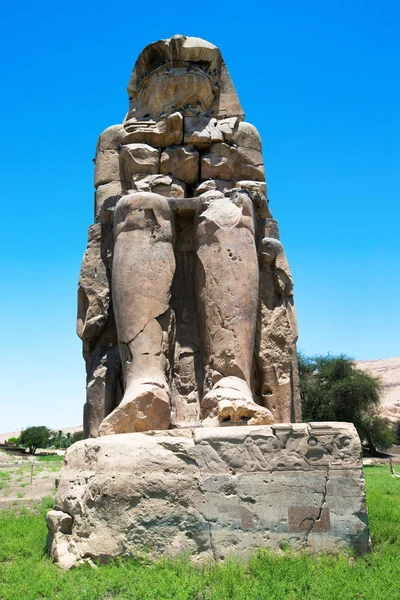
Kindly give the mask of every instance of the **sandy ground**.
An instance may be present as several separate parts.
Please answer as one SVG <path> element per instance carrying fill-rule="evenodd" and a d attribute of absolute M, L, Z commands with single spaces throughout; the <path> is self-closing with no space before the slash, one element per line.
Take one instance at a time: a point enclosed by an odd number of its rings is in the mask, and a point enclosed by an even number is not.
<path fill-rule="evenodd" d="M 13 455 L 4 451 L 0 450 L 0 510 L 14 504 L 28 504 L 33 501 L 39 501 L 47 496 L 54 496 L 55 492 L 55 481 L 61 469 L 62 461 L 55 461 L 43 462 L 39 461 L 36 455 Z"/>

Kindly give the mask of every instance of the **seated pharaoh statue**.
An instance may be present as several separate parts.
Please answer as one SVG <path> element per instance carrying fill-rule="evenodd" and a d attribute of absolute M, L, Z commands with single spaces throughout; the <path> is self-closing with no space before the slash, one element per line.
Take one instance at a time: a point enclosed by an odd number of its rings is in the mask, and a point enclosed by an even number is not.
<path fill-rule="evenodd" d="M 300 408 L 297 382 L 296 331 L 292 278 L 278 232 L 278 227 L 269 210 L 259 132 L 247 122 L 219 49 L 202 39 L 179 35 L 146 46 L 137 60 L 128 86 L 129 110 L 123 123 L 107 128 L 99 138 L 95 162 L 95 223 L 89 229 L 89 244 L 82 263 L 78 295 L 78 335 L 82 338 L 87 371 L 87 398 L 84 411 L 85 437 L 207 425 L 260 424 L 300 421 Z"/>

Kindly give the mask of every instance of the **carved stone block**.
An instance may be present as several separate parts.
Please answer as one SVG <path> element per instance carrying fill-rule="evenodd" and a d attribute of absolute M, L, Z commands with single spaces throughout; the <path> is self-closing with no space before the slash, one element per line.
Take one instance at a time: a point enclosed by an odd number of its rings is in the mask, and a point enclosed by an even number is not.
<path fill-rule="evenodd" d="M 88 557 L 114 557 L 119 555 L 149 553 L 151 557 L 190 554 L 196 562 L 209 559 L 219 561 L 232 556 L 245 558 L 259 548 L 279 549 L 284 544 L 313 551 L 351 547 L 360 554 L 369 550 L 369 536 L 360 444 L 354 425 L 343 423 L 313 423 L 294 425 L 201 428 L 118 435 L 78 442 L 68 449 L 55 501 L 56 518 L 49 514 L 49 545 L 52 556 L 63 567 L 67 568 Z M 63 515 L 72 517 L 73 521 L 65 531 Z"/>
<path fill-rule="evenodd" d="M 177 146 L 179 147 L 167 148 L 162 152 L 160 166 L 160 173 L 164 174 L 168 174 L 190 185 L 194 185 L 198 181 L 199 175 L 199 154 L 193 147 L 187 146 L 189 147 Z"/>
<path fill-rule="evenodd" d="M 260 151 L 249 148 L 234 147 L 224 143 L 217 143 L 212 146 L 209 152 L 203 156 L 201 163 L 201 178 L 203 181 L 208 179 L 219 178 L 223 180 L 245 180 L 264 181 L 265 179 L 262 156 Z"/>
<path fill-rule="evenodd" d="M 198 117 L 189 117 L 185 118 L 184 129 L 184 144 L 192 144 L 195 146 L 203 149 L 208 147 L 215 143 L 224 141 L 224 137 L 222 132 L 218 125 L 218 120 L 215 118 L 211 118 L 204 116 Z"/>
<path fill-rule="evenodd" d="M 95 188 L 103 184 L 109 183 L 114 180 L 121 180 L 120 173 L 119 153 L 115 150 L 106 150 L 102 151 L 99 151 L 96 156 L 94 183 Z"/>
<path fill-rule="evenodd" d="M 207 148 L 213 144 L 218 142 L 239 143 L 234 141 L 234 133 L 239 127 L 239 120 L 235 117 L 224 119 L 217 119 L 202 115 L 202 116 L 189 117 L 185 118 L 184 127 L 184 143 L 193 145 L 201 149 Z"/>
<path fill-rule="evenodd" d="M 115 198 L 119 196 L 123 191 L 129 187 L 128 183 L 120 181 L 113 181 L 99 186 L 95 193 L 95 219 L 98 220 L 102 209 L 105 204 L 111 198 Z"/>
<path fill-rule="evenodd" d="M 132 176 L 139 173 L 154 174 L 158 174 L 159 170 L 160 157 L 158 149 L 148 145 L 149 144 L 130 143 L 121 147 L 120 152 L 120 160 L 122 164 L 122 169 L 125 181 L 131 181 Z"/>
<path fill-rule="evenodd" d="M 166 197 L 177 198 L 184 198 L 186 194 L 186 188 L 185 183 L 174 178 L 168 175 L 137 175 L 133 176 L 131 186 L 133 191 L 140 191 L 156 193 Z"/>
<path fill-rule="evenodd" d="M 123 138 L 125 137 L 126 133 L 124 129 L 122 124 L 117 124 L 119 125 L 114 125 L 107 128 L 103 131 L 98 140 L 97 147 L 97 152 L 108 150 L 118 150 L 120 146 L 123 142 Z"/>
<path fill-rule="evenodd" d="M 245 122 L 240 122 L 233 130 L 230 140 L 226 135 L 226 141 L 240 147 L 245 148 L 252 149 L 261 152 L 262 150 L 261 138 L 259 133 L 255 126 L 249 123 Z"/>
<path fill-rule="evenodd" d="M 124 128 L 127 133 L 123 143 L 145 143 L 155 147 L 164 147 L 176 144 L 181 144 L 183 139 L 183 118 L 179 111 L 165 118 L 158 121 L 150 120 L 142 120 L 132 119 L 124 123 Z"/>

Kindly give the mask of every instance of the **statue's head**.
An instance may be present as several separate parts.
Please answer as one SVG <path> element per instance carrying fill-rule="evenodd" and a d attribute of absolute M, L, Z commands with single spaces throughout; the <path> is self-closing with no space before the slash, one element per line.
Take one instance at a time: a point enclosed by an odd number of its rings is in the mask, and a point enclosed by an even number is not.
<path fill-rule="evenodd" d="M 130 100 L 128 119 L 159 118 L 177 111 L 181 112 L 184 116 L 194 116 L 200 114 L 206 114 L 216 117 L 236 116 L 243 120 L 244 115 L 219 49 L 212 44 L 199 38 L 176 35 L 169 39 L 158 41 L 146 47 L 139 56 L 128 85 Z"/>

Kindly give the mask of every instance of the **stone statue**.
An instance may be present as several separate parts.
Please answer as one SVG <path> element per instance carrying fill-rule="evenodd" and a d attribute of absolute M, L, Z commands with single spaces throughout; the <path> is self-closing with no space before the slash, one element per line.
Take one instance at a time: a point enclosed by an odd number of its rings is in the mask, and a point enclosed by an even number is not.
<path fill-rule="evenodd" d="M 292 279 L 278 231 L 268 206 L 260 137 L 255 127 L 244 121 L 244 114 L 219 49 L 205 40 L 179 35 L 146 46 L 137 60 L 128 86 L 129 110 L 123 124 L 109 127 L 99 137 L 95 163 L 95 224 L 90 227 L 88 247 L 83 260 L 79 284 L 77 331 L 82 340 L 87 370 L 87 398 L 84 414 L 85 437 L 202 425 L 249 424 L 296 421 L 301 420 L 297 380 L 296 342 L 297 338 Z"/>
<path fill-rule="evenodd" d="M 120 556 L 175 557 L 183 553 L 196 563 L 224 560 L 232 555 L 246 560 L 259 548 L 281 549 L 282 545 L 319 552 L 349 547 L 361 555 L 370 549 L 360 441 L 352 423 L 300 423 L 296 351 L 297 328 L 293 302 L 293 283 L 276 224 L 269 212 L 259 133 L 245 118 L 219 49 L 204 40 L 179 35 L 150 45 L 139 55 L 129 84 L 130 106 L 123 124 L 107 128 L 99 138 L 95 163 L 95 223 L 89 228 L 89 241 L 82 265 L 79 287 L 78 327 L 87 369 L 87 399 L 83 418 L 86 438 L 69 447 L 60 475 L 54 507 L 47 515 L 49 553 L 55 562 L 67 569 L 86 561 Z"/>

